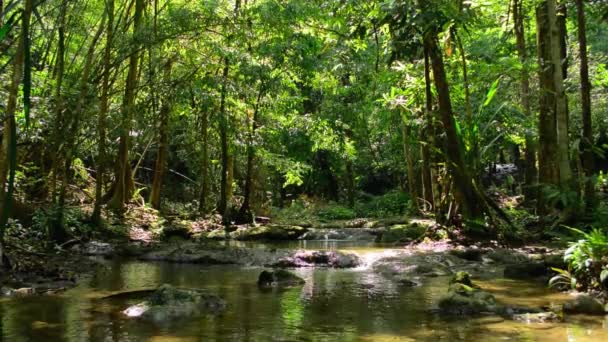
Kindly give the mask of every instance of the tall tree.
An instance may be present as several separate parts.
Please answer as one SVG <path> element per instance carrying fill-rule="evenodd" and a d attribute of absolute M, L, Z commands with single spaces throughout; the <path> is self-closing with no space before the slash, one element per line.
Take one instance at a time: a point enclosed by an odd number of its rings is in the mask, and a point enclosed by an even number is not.
<path fill-rule="evenodd" d="M 98 140 L 97 147 L 97 158 L 95 198 L 94 209 L 92 215 L 92 221 L 99 225 L 101 217 L 102 195 L 104 181 L 106 150 L 106 122 L 109 109 L 110 75 L 112 70 L 111 59 L 113 43 L 114 25 L 114 0 L 105 0 L 105 10 L 108 17 L 106 33 L 106 38 L 103 56 L 103 70 L 100 101 L 100 107 L 97 124 L 97 136 Z"/>
<path fill-rule="evenodd" d="M 134 0 L 135 4 L 135 9 L 133 19 L 133 38 L 131 42 L 131 51 L 129 59 L 128 72 L 126 81 L 122 107 L 122 118 L 120 127 L 121 131 L 115 171 L 115 182 L 113 186 L 113 196 L 109 205 L 118 212 L 124 211 L 124 205 L 132 199 L 135 188 L 129 156 L 130 142 L 130 137 L 132 126 L 132 122 L 135 111 L 135 100 L 137 92 L 138 80 L 139 75 L 138 68 L 140 52 L 136 37 L 137 38 L 142 28 L 142 21 L 144 9 L 144 0 Z"/>
<path fill-rule="evenodd" d="M 578 35 L 580 66 L 580 76 L 581 84 L 580 89 L 581 93 L 582 117 L 583 128 L 581 142 L 583 151 L 582 158 L 584 170 L 585 182 L 584 190 L 586 209 L 590 211 L 597 206 L 595 195 L 594 183 L 592 177 L 594 170 L 593 141 L 592 119 L 591 96 L 591 84 L 589 78 L 586 25 L 584 0 L 576 0 Z"/>
<path fill-rule="evenodd" d="M 25 0 L 24 6 L 21 18 L 22 20 L 21 30 L 18 40 L 18 44 L 13 61 L 13 73 L 10 82 L 4 122 L 4 128 L 0 150 L 0 266 L 4 266 L 4 235 L 8 219 L 11 214 L 13 202 L 13 196 L 17 163 L 17 133 L 15 116 L 17 108 L 17 99 L 21 82 L 24 77 L 24 65 L 26 62 L 30 41 L 30 23 L 31 17 L 34 7 L 34 0 Z"/>
<path fill-rule="evenodd" d="M 539 180 L 541 184 L 557 186 L 563 188 L 571 185 L 572 173 L 569 160 L 568 119 L 568 113 L 562 65 L 562 53 L 560 29 L 557 18 L 557 5 L 555 0 L 542 1 L 536 8 L 537 24 L 537 40 L 539 64 L 540 92 L 539 139 Z M 541 198 L 539 202 L 539 209 L 543 211 L 547 209 L 545 200 Z"/>
<path fill-rule="evenodd" d="M 530 100 L 530 85 L 528 65 L 528 56 L 525 31 L 525 23 L 524 0 L 513 0 L 512 9 L 517 52 L 521 64 L 520 85 L 520 94 L 522 111 L 527 119 L 532 120 L 532 114 Z M 536 197 L 537 168 L 536 165 L 536 145 L 534 139 L 534 135 L 530 128 L 525 130 L 525 155 L 524 192 L 526 200 L 530 200 Z"/>

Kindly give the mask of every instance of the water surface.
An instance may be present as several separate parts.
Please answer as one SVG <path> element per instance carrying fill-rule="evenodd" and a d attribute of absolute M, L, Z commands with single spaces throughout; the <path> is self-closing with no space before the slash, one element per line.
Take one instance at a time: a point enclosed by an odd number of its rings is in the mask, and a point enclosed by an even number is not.
<path fill-rule="evenodd" d="M 400 287 L 365 268 L 350 270 L 316 269 L 298 269 L 293 271 L 307 280 L 305 286 L 281 291 L 261 291 L 255 284 L 261 267 L 183 265 L 164 263 L 107 261 L 109 267 L 101 270 L 75 288 L 57 296 L 51 296 L 3 299 L 0 303 L 1 333 L 4 341 L 381 341 L 594 341 L 608 341 L 608 321 L 601 317 L 575 316 L 560 324 L 526 324 L 507 321 L 497 317 L 470 318 L 447 318 L 431 313 L 436 301 L 446 290 L 448 279 L 444 277 L 428 278 L 421 286 L 413 288 Z M 128 299 L 109 300 L 100 298 L 115 292 L 155 287 L 165 283 L 183 287 L 205 289 L 224 298 L 229 306 L 223 314 L 190 318 L 158 325 L 124 318 L 119 312 L 137 301 Z M 480 282 L 484 288 L 494 293 L 500 301 L 516 305 L 542 306 L 563 302 L 568 296 L 548 291 L 543 284 L 500 279 Z M 364 250 L 369 255 L 382 252 L 374 245 L 352 246 L 346 250 Z"/>

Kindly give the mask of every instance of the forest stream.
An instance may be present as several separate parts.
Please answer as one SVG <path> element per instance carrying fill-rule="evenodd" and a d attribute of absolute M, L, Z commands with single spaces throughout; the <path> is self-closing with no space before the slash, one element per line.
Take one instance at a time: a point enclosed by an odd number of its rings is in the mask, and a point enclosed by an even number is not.
<path fill-rule="evenodd" d="M 351 269 L 318 268 L 314 267 L 291 269 L 294 273 L 306 280 L 305 285 L 282 290 L 274 289 L 264 291 L 255 285 L 262 267 L 228 265 L 210 266 L 115 259 L 100 259 L 101 267 L 88 278 L 82 280 L 77 287 L 57 295 L 4 298 L 0 302 L 2 340 L 11 341 L 210 341 L 421 341 L 473 341 L 477 340 L 490 341 L 508 340 L 525 341 L 608 341 L 608 320 L 603 317 L 568 315 L 563 323 L 522 323 L 496 316 L 468 317 L 441 316 L 435 310 L 437 299 L 446 292 L 449 276 L 426 277 L 416 287 L 404 287 L 369 269 L 375 260 L 399 251 L 368 242 L 304 241 L 275 247 L 295 249 L 334 249 L 357 253 L 364 264 Z M 107 296 L 122 292 L 155 288 L 162 284 L 170 284 L 176 287 L 204 289 L 221 297 L 226 303 L 226 309 L 218 314 L 210 314 L 157 323 L 130 319 L 121 312 L 126 308 L 137 303 L 137 299 L 121 296 Z M 545 283 L 503 279 L 495 276 L 501 270 L 501 264 L 486 265 L 475 279 L 477 284 L 494 295 L 498 301 L 508 305 L 539 307 L 563 303 L 570 295 L 549 290 Z"/>

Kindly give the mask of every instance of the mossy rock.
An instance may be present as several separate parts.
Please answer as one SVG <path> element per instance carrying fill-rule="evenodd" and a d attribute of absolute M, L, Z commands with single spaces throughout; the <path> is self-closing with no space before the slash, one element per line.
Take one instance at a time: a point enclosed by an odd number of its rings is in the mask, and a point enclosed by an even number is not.
<path fill-rule="evenodd" d="M 402 242 L 406 242 L 418 239 L 426 232 L 427 227 L 424 226 L 417 223 L 412 223 L 410 224 L 400 224 L 394 225 L 386 229 L 382 234 L 377 237 L 377 242 L 389 243 Z"/>
<path fill-rule="evenodd" d="M 217 229 L 212 231 L 211 231 L 203 235 L 204 238 L 211 240 L 225 240 L 227 237 L 226 231 L 223 229 Z"/>
<path fill-rule="evenodd" d="M 191 238 L 192 234 L 192 226 L 191 222 L 185 221 L 177 221 L 168 226 L 163 227 L 161 237 L 164 240 L 168 240 L 173 237 L 178 237 L 182 238 L 187 239 Z"/>
<path fill-rule="evenodd" d="M 468 287 L 474 288 L 478 288 L 478 286 L 474 285 L 471 279 L 471 277 L 469 273 L 464 271 L 458 271 L 452 278 L 450 282 L 451 285 L 455 284 L 459 284 L 464 285 Z"/>
<path fill-rule="evenodd" d="M 250 227 L 246 229 L 240 229 L 232 233 L 231 232 L 231 237 L 237 240 L 247 241 L 248 240 L 295 240 L 307 232 L 306 228 L 295 226 L 271 225 L 264 226 Z"/>

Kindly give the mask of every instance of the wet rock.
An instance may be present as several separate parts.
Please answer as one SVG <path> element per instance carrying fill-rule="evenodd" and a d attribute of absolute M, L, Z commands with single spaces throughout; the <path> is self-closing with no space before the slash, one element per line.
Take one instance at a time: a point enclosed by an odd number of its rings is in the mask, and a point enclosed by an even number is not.
<path fill-rule="evenodd" d="M 126 316 L 132 318 L 139 318 L 156 322 L 163 322 L 206 313 L 215 313 L 219 312 L 225 308 L 225 302 L 220 298 L 214 295 L 207 294 L 199 290 L 183 289 L 175 288 L 169 285 L 161 285 L 146 301 L 129 307 L 121 312 Z"/>
<path fill-rule="evenodd" d="M 184 263 L 207 264 L 213 265 L 228 264 L 233 264 L 238 263 L 236 260 L 236 250 L 225 250 L 213 249 L 205 250 L 187 247 L 155 251 L 147 253 L 139 257 L 139 259 L 147 261 L 165 261 L 177 263 Z"/>
<path fill-rule="evenodd" d="M 504 277 L 512 279 L 527 279 L 534 278 L 543 277 L 548 275 L 548 269 L 544 262 L 527 262 L 529 263 L 515 264 L 507 265 L 504 270 Z"/>
<path fill-rule="evenodd" d="M 393 277 L 398 275 L 409 276 L 440 276 L 453 274 L 452 268 L 458 266 L 462 266 L 464 261 L 451 255 L 438 253 L 439 254 L 409 255 L 401 255 L 385 257 L 375 261 L 372 265 L 372 269 L 376 272 L 388 277 Z"/>
<path fill-rule="evenodd" d="M 382 229 L 351 228 L 344 228 L 340 229 L 311 229 L 298 238 L 301 240 L 337 240 L 360 241 L 374 241 L 377 235 L 380 234 Z"/>
<path fill-rule="evenodd" d="M 455 274 L 451 280 L 449 285 L 448 294 L 440 299 L 438 304 L 439 308 L 442 313 L 458 315 L 465 315 L 485 313 L 501 313 L 505 309 L 496 303 L 495 297 L 490 293 L 480 290 L 471 280 L 470 275 L 466 272 L 460 271 Z"/>
<path fill-rule="evenodd" d="M 23 296 L 27 296 L 35 294 L 35 289 L 31 287 L 21 287 L 23 288 L 18 288 L 13 290 L 11 294 L 11 296 L 15 296 L 19 297 Z"/>
<path fill-rule="evenodd" d="M 469 287 L 476 288 L 478 288 L 476 284 L 475 286 L 471 280 L 471 277 L 469 273 L 464 271 L 458 271 L 452 278 L 450 282 L 450 284 L 460 284 L 465 285 Z"/>
<path fill-rule="evenodd" d="M 566 313 L 578 314 L 599 315 L 604 315 L 606 312 L 604 305 L 600 300 L 587 294 L 581 294 L 572 300 L 565 303 L 562 310 Z"/>
<path fill-rule="evenodd" d="M 485 252 L 484 250 L 477 248 L 464 248 L 462 249 L 454 249 L 450 251 L 451 254 L 459 258 L 470 261 L 482 261 L 482 257 Z"/>
<path fill-rule="evenodd" d="M 339 252 L 337 251 L 300 251 L 280 259 L 272 264 L 273 267 L 306 267 L 321 266 L 337 268 L 351 268 L 359 266 L 361 262 L 359 258 L 356 254 Z"/>
<path fill-rule="evenodd" d="M 248 227 L 239 229 L 230 234 L 231 238 L 244 241 L 253 240 L 295 240 L 307 232 L 308 229 L 298 226 L 270 225 L 264 226 Z"/>
<path fill-rule="evenodd" d="M 401 224 L 393 225 L 387 228 L 382 234 L 378 236 L 377 241 L 384 243 L 409 242 L 419 238 L 425 233 L 426 227 L 417 223 L 412 223 L 410 224 Z"/>
<path fill-rule="evenodd" d="M 512 316 L 513 320 L 530 324 L 544 323 L 561 322 L 563 318 L 554 312 L 542 312 L 538 313 L 530 313 L 516 314 Z"/>
<path fill-rule="evenodd" d="M 345 222 L 344 225 L 345 227 L 350 228 L 362 228 L 369 222 L 368 219 L 362 218 L 358 218 Z"/>
<path fill-rule="evenodd" d="M 567 269 L 567 264 L 564 260 L 563 256 L 563 252 L 558 254 L 548 254 L 544 256 L 544 262 L 547 268 Z"/>
<path fill-rule="evenodd" d="M 304 284 L 305 280 L 292 273 L 285 270 L 277 270 L 272 272 L 268 271 L 264 271 L 259 275 L 257 285 L 263 288 L 276 287 L 284 288 L 282 287 L 289 287 L 298 286 Z"/>
<path fill-rule="evenodd" d="M 418 282 L 411 280 L 407 278 L 402 277 L 398 277 L 396 280 L 397 285 L 398 285 L 402 287 L 416 287 L 421 285 Z"/>
<path fill-rule="evenodd" d="M 83 244 L 74 246 L 73 249 L 85 255 L 98 256 L 108 256 L 113 255 L 115 250 L 113 245 L 103 242 L 95 241 L 91 241 Z"/>
<path fill-rule="evenodd" d="M 174 237 L 185 239 L 190 239 L 192 236 L 192 223 L 185 221 L 179 221 L 171 223 L 173 224 L 164 227 L 162 233 L 161 238 L 166 241 Z"/>
<path fill-rule="evenodd" d="M 439 300 L 438 306 L 441 313 L 455 315 L 468 315 L 484 313 L 495 313 L 500 311 L 500 308 L 497 304 L 495 298 L 492 294 L 461 284 L 455 284 L 451 285 L 447 295 L 443 297 Z"/>
<path fill-rule="evenodd" d="M 486 263 L 512 264 L 526 263 L 531 261 L 530 260 L 527 255 L 521 252 L 515 250 L 505 249 L 495 249 L 488 252 L 483 255 L 482 260 Z"/>

